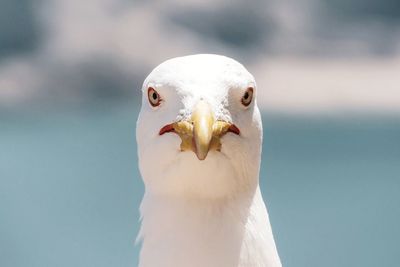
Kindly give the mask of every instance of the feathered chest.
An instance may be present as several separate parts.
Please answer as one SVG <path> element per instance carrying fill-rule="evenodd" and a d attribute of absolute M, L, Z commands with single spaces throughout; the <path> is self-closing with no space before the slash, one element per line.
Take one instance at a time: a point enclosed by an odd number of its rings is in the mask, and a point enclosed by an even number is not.
<path fill-rule="evenodd" d="M 170 202 L 166 201 L 158 204 L 148 203 L 149 199 L 145 199 L 142 205 L 143 220 L 140 235 L 143 242 L 140 257 L 140 267 L 205 267 L 223 267 L 280 266 L 279 259 L 277 255 L 265 207 L 262 203 L 251 202 L 250 205 L 234 203 L 212 206 L 208 203 L 194 205 Z"/>

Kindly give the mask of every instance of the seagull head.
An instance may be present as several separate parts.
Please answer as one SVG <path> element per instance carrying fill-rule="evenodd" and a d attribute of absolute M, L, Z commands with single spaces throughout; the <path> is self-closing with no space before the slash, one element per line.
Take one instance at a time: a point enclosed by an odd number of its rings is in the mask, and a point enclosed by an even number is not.
<path fill-rule="evenodd" d="M 182 195 L 215 198 L 228 197 L 246 190 L 253 189 L 258 183 L 258 175 L 260 160 L 262 137 L 262 127 L 260 115 L 256 102 L 257 88 L 253 76 L 239 63 L 231 58 L 215 55 L 194 55 L 167 60 L 155 68 L 145 80 L 142 89 L 142 105 L 137 124 L 137 135 L 139 166 L 146 188 L 146 192 L 158 195 Z"/>

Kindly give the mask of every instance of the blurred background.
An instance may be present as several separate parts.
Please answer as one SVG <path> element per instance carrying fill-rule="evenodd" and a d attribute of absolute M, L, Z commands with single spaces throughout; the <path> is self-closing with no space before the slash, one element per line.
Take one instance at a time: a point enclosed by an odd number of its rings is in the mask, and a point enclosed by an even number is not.
<path fill-rule="evenodd" d="M 283 265 L 289 267 L 398 266 L 400 225 L 400 2 L 396 0 L 252 0 L 248 1 L 196 0 L 151 1 L 105 0 L 0 0 L 0 267 L 83 266 L 137 266 L 139 248 L 134 242 L 139 226 L 138 207 L 144 190 L 137 167 L 135 124 L 140 104 L 140 90 L 143 80 L 153 67 L 171 57 L 197 53 L 225 54 L 242 62 L 256 77 L 259 90 L 259 104 L 262 109 L 265 135 L 261 180 L 262 191 L 267 203 L 278 248 Z"/>

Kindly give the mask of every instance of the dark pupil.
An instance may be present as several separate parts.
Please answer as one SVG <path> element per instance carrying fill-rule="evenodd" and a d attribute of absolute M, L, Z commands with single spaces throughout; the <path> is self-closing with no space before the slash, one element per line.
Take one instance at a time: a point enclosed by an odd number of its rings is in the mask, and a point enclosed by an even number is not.
<path fill-rule="evenodd" d="M 247 91 L 244 95 L 244 99 L 246 99 L 247 100 L 249 96 L 249 93 Z"/>
<path fill-rule="evenodd" d="M 157 100 L 158 97 L 156 93 L 154 92 L 153 91 L 152 98 L 155 100 Z"/>

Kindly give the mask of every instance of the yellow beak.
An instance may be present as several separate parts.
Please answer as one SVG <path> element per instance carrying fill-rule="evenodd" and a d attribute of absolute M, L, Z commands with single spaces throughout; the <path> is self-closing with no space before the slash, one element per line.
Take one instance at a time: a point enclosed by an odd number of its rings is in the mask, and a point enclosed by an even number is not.
<path fill-rule="evenodd" d="M 239 129 L 229 122 L 221 121 L 215 121 L 215 117 L 209 104 L 202 100 L 197 103 L 192 112 L 191 118 L 189 121 L 185 120 L 176 122 L 171 125 L 175 133 L 179 135 L 182 141 L 180 147 L 181 151 L 192 151 L 195 153 L 199 160 L 204 160 L 210 150 L 221 151 L 221 145 L 220 138 L 229 131 L 239 135 Z"/>
<path fill-rule="evenodd" d="M 192 113 L 191 119 L 193 124 L 193 136 L 194 150 L 199 160 L 204 160 L 208 153 L 213 135 L 214 115 L 209 105 L 201 99 L 195 107 Z"/>

